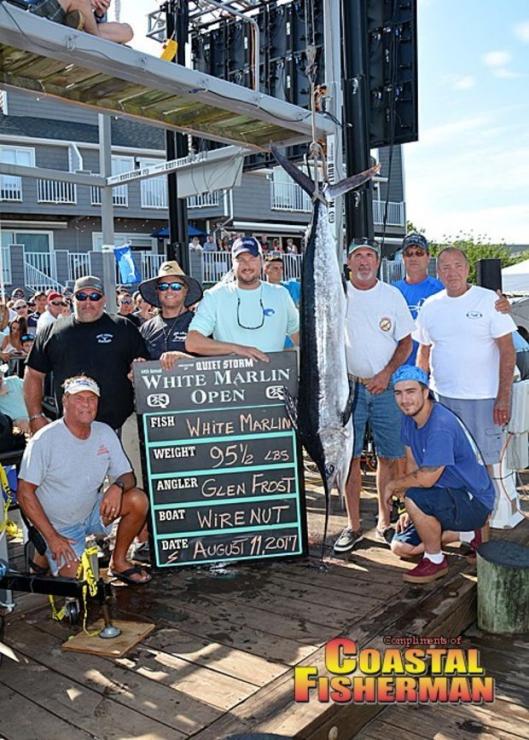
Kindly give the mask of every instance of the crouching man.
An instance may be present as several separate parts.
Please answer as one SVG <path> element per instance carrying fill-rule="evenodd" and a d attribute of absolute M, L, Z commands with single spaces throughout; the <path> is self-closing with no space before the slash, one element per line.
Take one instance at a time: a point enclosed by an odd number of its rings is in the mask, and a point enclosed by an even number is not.
<path fill-rule="evenodd" d="M 135 479 L 129 462 L 114 431 L 106 424 L 95 421 L 100 393 L 99 387 L 93 379 L 80 374 L 64 381 L 63 417 L 39 430 L 29 442 L 22 460 L 18 493 L 18 500 L 25 515 L 42 535 L 47 545 L 46 558 L 53 575 L 75 578 L 87 535 L 108 535 L 113 522 L 119 518 L 115 545 L 110 566 L 113 577 L 131 585 L 147 583 L 151 578 L 147 570 L 127 560 L 127 552 L 134 538 L 144 525 L 148 508 L 146 493 L 135 487 Z M 112 481 L 103 492 L 103 485 L 107 477 Z M 46 562 L 36 560 L 37 565 L 42 567 Z"/>
<path fill-rule="evenodd" d="M 472 543 L 476 547 L 480 542 L 480 532 L 494 506 L 495 492 L 489 474 L 469 433 L 455 414 L 429 397 L 428 378 L 424 371 L 414 366 L 402 366 L 392 377 L 396 402 L 403 414 L 401 436 L 406 452 L 406 475 L 390 482 L 385 488 L 384 499 L 388 507 L 393 494 L 403 496 L 406 512 L 400 519 L 390 547 L 396 554 L 406 556 L 425 553 L 419 564 L 403 576 L 405 581 L 413 583 L 428 583 L 446 575 L 448 571 L 447 560 L 441 549 L 441 544 L 459 540 L 461 533 L 476 532 Z"/>

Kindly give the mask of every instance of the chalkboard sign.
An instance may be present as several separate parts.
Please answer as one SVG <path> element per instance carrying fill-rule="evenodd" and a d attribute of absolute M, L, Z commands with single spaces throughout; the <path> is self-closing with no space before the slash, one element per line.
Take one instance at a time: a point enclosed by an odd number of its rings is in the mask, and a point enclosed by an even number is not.
<path fill-rule="evenodd" d="M 299 556 L 306 553 L 306 520 L 299 445 L 284 406 L 284 388 L 292 395 L 297 395 L 297 358 L 294 352 L 270 353 L 270 363 L 234 356 L 189 359 L 179 362 L 170 372 L 161 370 L 159 362 L 135 363 L 134 370 L 136 403 L 143 449 L 144 479 L 149 483 L 151 540 L 155 566 L 162 567 L 205 564 L 214 562 Z"/>

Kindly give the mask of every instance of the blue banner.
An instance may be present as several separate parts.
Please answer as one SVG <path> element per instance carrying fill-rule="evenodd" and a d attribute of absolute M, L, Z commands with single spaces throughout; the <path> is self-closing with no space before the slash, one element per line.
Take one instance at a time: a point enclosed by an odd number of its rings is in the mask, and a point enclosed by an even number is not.
<path fill-rule="evenodd" d="M 114 247 L 114 253 L 119 272 L 121 284 L 129 285 L 137 283 L 141 281 L 141 276 L 133 260 L 130 244 L 118 247 Z"/>

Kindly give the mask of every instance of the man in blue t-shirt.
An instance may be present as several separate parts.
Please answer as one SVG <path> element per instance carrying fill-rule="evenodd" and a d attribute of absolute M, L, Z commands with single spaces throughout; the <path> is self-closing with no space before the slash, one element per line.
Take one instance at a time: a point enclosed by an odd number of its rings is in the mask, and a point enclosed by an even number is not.
<path fill-rule="evenodd" d="M 402 515 L 397 527 L 398 531 L 392 543 L 392 549 L 397 552 L 399 542 L 417 547 L 421 542 L 424 547 L 424 556 L 418 565 L 403 575 L 405 581 L 413 583 L 428 583 L 447 574 L 448 570 L 447 560 L 441 550 L 441 543 L 459 539 L 459 532 L 481 530 L 494 506 L 495 492 L 488 472 L 470 435 L 458 417 L 445 407 L 430 398 L 427 374 L 419 368 L 403 365 L 393 374 L 392 381 L 397 404 L 404 415 L 401 428 L 401 438 L 406 450 L 406 474 L 390 482 L 385 488 L 384 499 L 388 505 L 395 494 L 404 496 L 406 514 Z M 413 554 L 409 549 L 399 554 Z"/>
<path fill-rule="evenodd" d="M 428 297 L 443 290 L 444 286 L 437 278 L 429 276 L 428 267 L 430 258 L 428 241 L 421 233 L 410 233 L 404 239 L 402 245 L 402 251 L 406 273 L 404 279 L 395 282 L 394 286 L 402 293 L 407 303 L 413 318 L 416 319 L 421 306 Z M 415 365 L 418 345 L 414 340 L 412 351 L 405 364 Z"/>

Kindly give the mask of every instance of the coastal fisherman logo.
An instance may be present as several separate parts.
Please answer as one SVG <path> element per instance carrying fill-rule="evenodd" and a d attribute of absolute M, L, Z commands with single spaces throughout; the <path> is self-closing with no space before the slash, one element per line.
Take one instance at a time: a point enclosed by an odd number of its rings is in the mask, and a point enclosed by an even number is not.
<path fill-rule="evenodd" d="M 96 335 L 97 342 L 101 344 L 106 344 L 111 343 L 113 338 L 113 334 L 107 333 L 102 333 L 104 334 L 100 334 Z"/>
<path fill-rule="evenodd" d="M 390 318 L 388 317 L 382 317 L 379 323 L 379 328 L 384 332 L 388 332 L 391 330 L 392 326 L 392 322 Z"/>
<path fill-rule="evenodd" d="M 147 398 L 147 405 L 152 408 L 160 408 L 164 409 L 168 407 L 170 402 L 170 397 L 168 394 L 160 393 L 158 394 L 150 394 Z"/>
<path fill-rule="evenodd" d="M 478 311 L 469 311 L 466 313 L 466 317 L 470 319 L 478 319 L 483 317 L 482 313 Z"/>

